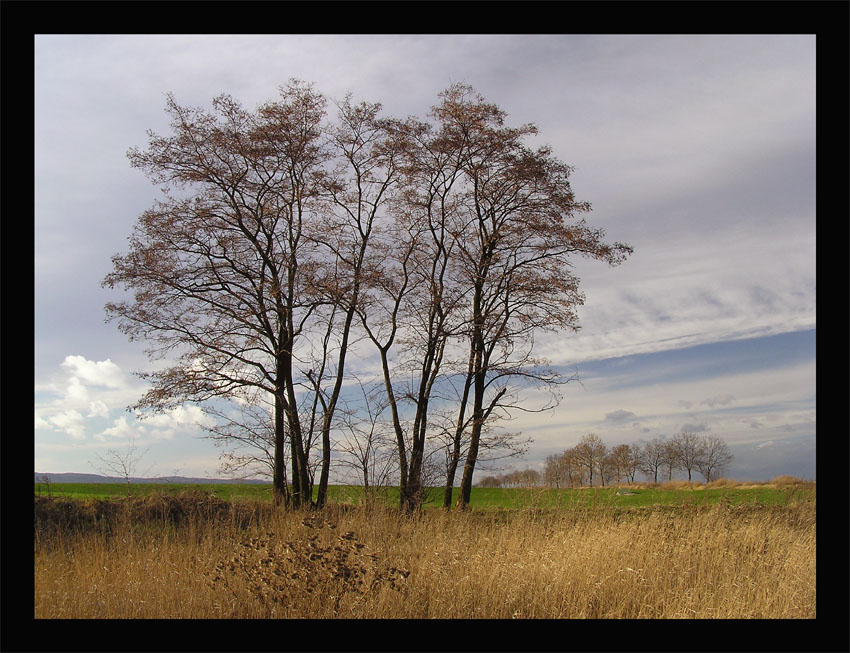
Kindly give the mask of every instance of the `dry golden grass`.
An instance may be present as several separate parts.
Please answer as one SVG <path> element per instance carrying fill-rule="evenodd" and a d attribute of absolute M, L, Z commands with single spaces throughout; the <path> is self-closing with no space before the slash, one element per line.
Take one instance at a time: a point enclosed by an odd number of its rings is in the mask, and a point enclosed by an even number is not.
<path fill-rule="evenodd" d="M 143 519 L 131 511 L 60 528 L 37 527 L 35 554 L 35 618 L 740 618 L 815 618 L 815 503 L 798 501 L 784 506 L 687 506 L 618 510 L 610 507 L 543 512 L 530 510 L 451 513 L 436 510 L 405 518 L 392 509 L 333 508 L 311 513 L 276 511 L 243 505 L 228 512 L 216 501 L 197 499 L 191 509 L 148 511 Z"/>

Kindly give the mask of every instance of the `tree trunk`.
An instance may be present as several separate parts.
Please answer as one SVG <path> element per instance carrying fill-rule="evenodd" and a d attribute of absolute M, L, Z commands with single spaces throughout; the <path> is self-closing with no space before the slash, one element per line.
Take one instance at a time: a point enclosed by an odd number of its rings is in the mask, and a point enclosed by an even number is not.
<path fill-rule="evenodd" d="M 285 443 L 285 430 L 283 388 L 278 387 L 275 393 L 275 398 L 274 407 L 275 413 L 274 420 L 275 436 L 274 459 L 273 486 L 275 504 L 279 506 L 282 502 L 289 503 L 288 488 L 286 484 L 284 459 Z"/>
<path fill-rule="evenodd" d="M 483 422 L 483 403 L 485 388 L 485 372 L 483 368 L 483 342 L 481 342 L 475 357 L 474 392 L 473 403 L 472 426 L 469 447 L 464 467 L 459 496 L 457 503 L 463 511 L 468 507 L 471 497 L 472 480 L 477 459 Z"/>
<path fill-rule="evenodd" d="M 297 403 L 291 371 L 291 354 L 285 350 L 278 358 L 279 378 L 284 378 L 287 400 L 285 407 L 291 445 L 292 471 L 292 485 L 291 504 L 293 508 L 299 508 L 312 503 L 312 495 L 306 456 L 303 446 L 303 436 L 300 421 L 297 410 Z"/>
<path fill-rule="evenodd" d="M 351 326 L 355 312 L 355 304 L 358 292 L 358 283 L 355 281 L 354 297 L 351 305 L 348 309 L 343 327 L 343 331 L 341 340 L 336 373 L 336 379 L 323 420 L 322 431 L 322 463 L 319 486 L 317 496 L 317 506 L 321 507 L 325 505 L 327 497 L 327 490 L 329 479 L 329 470 L 331 458 L 331 451 L 330 434 L 333 418 L 343 382 L 349 337 Z"/>
<path fill-rule="evenodd" d="M 449 467 L 444 495 L 443 507 L 447 509 L 452 506 L 453 486 L 460 455 L 462 436 L 465 426 L 465 412 L 470 389 L 472 384 L 474 365 L 474 356 L 471 351 L 468 365 L 467 376 L 464 385 L 454 439 L 452 456 Z"/>

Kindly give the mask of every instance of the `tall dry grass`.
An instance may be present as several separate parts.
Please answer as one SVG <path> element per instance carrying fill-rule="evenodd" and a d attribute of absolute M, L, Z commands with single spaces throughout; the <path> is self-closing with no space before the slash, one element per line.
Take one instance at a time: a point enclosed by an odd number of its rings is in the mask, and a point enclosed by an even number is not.
<path fill-rule="evenodd" d="M 714 505 L 618 510 L 610 506 L 543 512 L 531 510 L 451 513 L 435 510 L 407 518 L 390 509 L 334 508 L 312 513 L 265 511 L 245 505 L 229 512 L 218 505 L 186 512 L 177 526 L 164 510 L 148 512 L 144 520 L 129 510 L 85 523 L 38 529 L 35 550 L 35 618 L 748 618 L 815 618 L 815 503 L 797 502 L 775 507 Z"/>

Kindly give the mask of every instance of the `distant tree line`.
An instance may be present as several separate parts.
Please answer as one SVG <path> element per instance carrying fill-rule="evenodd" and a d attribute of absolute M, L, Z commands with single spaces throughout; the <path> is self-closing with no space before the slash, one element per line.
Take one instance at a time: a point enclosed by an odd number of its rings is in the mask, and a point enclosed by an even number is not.
<path fill-rule="evenodd" d="M 639 473 L 650 482 L 672 480 L 674 473 L 686 473 L 689 482 L 693 480 L 694 472 L 699 473 L 707 483 L 717 478 L 733 458 L 727 443 L 717 435 L 702 436 L 689 432 L 680 432 L 669 439 L 661 435 L 645 443 L 632 445 L 622 444 L 609 448 L 598 435 L 591 433 L 586 435 L 573 447 L 547 457 L 542 474 L 534 469 L 517 470 L 500 475 L 489 475 L 480 479 L 478 487 L 525 487 L 541 485 L 557 488 L 592 486 L 604 486 L 621 483 L 634 483 Z"/>

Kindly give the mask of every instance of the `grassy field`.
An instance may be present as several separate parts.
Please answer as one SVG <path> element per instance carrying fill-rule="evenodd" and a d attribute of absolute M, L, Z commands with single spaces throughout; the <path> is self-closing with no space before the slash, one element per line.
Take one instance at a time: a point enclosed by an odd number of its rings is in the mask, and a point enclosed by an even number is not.
<path fill-rule="evenodd" d="M 528 494 L 516 491 L 474 490 L 472 511 L 427 510 L 409 517 L 381 503 L 368 507 L 337 502 L 320 511 L 285 511 L 255 497 L 218 498 L 213 492 L 162 492 L 114 499 L 35 496 L 35 618 L 629 618 L 756 618 L 811 619 L 816 617 L 816 508 L 814 484 L 798 483 L 757 487 L 640 488 L 631 496 L 616 496 L 614 489 Z"/>
<path fill-rule="evenodd" d="M 754 484 L 743 484 L 727 481 L 721 481 L 706 485 L 675 481 L 658 485 L 641 484 L 623 487 L 567 489 L 532 488 L 473 488 L 470 505 L 474 508 L 562 508 L 612 505 L 621 507 L 638 506 L 727 503 L 732 504 L 784 505 L 792 499 L 814 500 L 815 483 L 785 482 Z M 71 497 L 81 499 L 103 499 L 156 494 L 176 495 L 187 492 L 205 492 L 223 500 L 242 499 L 272 501 L 273 495 L 271 485 L 245 484 L 193 484 L 153 483 L 143 484 L 53 483 L 49 485 L 35 483 L 35 494 Z M 362 488 L 338 485 L 329 487 L 329 502 L 358 505 L 363 499 Z M 380 496 L 389 505 L 398 505 L 398 489 L 391 487 L 382 489 Z M 442 505 L 442 489 L 433 492 L 425 507 Z"/>

